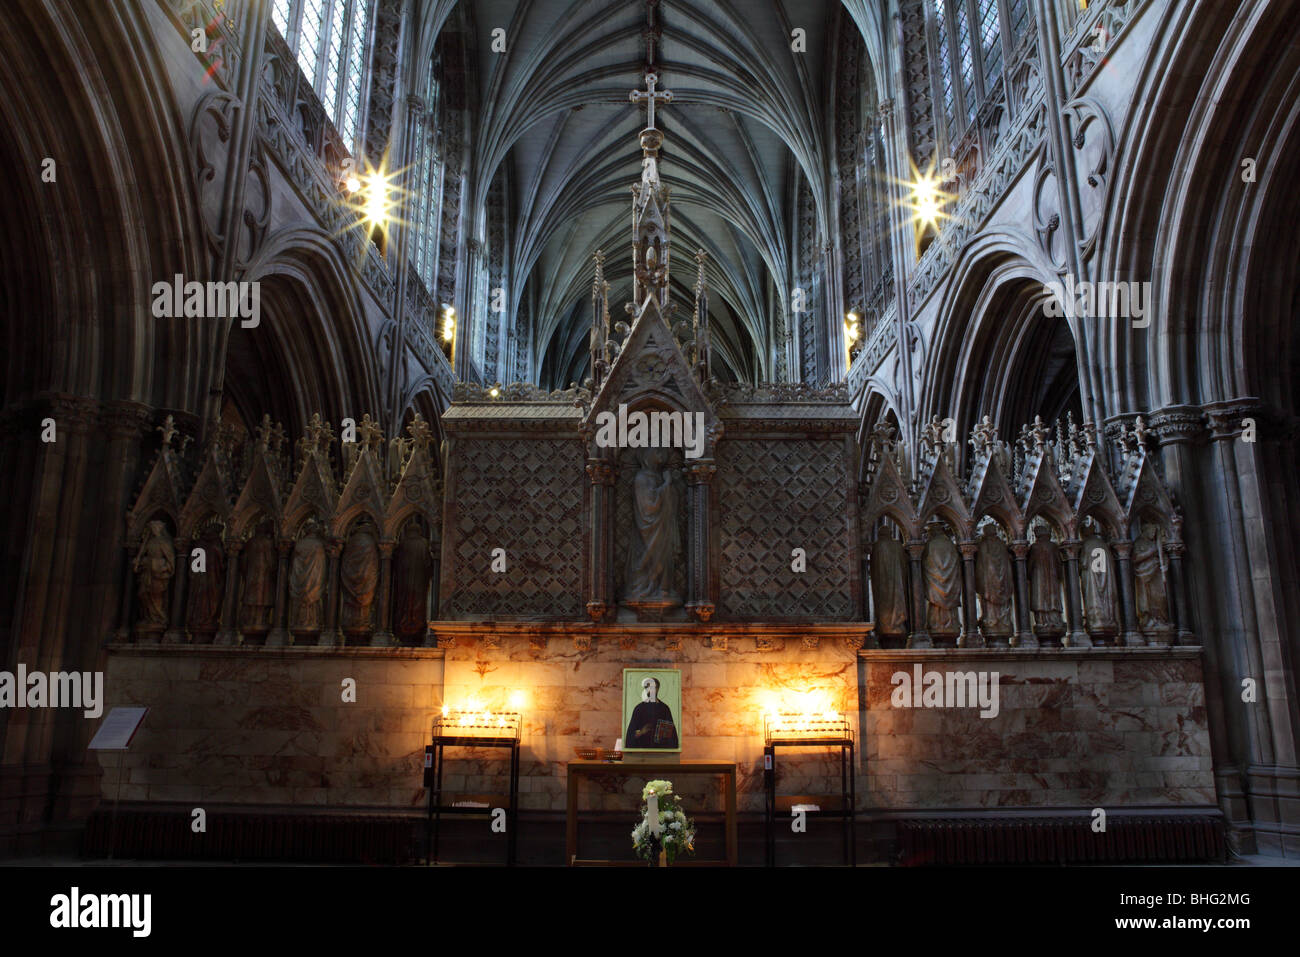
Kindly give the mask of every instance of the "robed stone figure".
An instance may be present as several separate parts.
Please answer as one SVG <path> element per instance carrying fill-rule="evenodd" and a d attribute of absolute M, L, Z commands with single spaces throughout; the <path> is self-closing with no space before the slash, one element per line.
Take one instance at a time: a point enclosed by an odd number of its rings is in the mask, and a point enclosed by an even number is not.
<path fill-rule="evenodd" d="M 1117 569 L 1109 549 L 1102 538 L 1094 533 L 1083 542 L 1081 578 L 1084 610 L 1088 632 L 1096 634 L 1114 635 L 1118 628 L 1118 605 L 1116 597 L 1115 573 Z"/>
<path fill-rule="evenodd" d="M 340 627 L 344 632 L 357 633 L 367 631 L 371 626 L 371 610 L 376 592 L 379 572 L 379 558 L 376 537 L 367 527 L 361 527 L 350 537 L 342 555 L 340 576 L 342 588 L 342 611 Z"/>
<path fill-rule="evenodd" d="M 931 533 L 923 554 L 922 565 L 926 584 L 927 604 L 926 630 L 933 636 L 955 637 L 959 630 L 957 612 L 961 594 L 961 580 L 960 557 L 956 548 L 949 536 L 939 528 L 934 528 Z"/>
<path fill-rule="evenodd" d="M 240 630 L 249 633 L 265 632 L 270 628 L 274 605 L 274 593 L 277 570 L 277 557 L 269 534 L 263 532 L 250 539 L 244 550 L 244 580 L 240 616 Z"/>
<path fill-rule="evenodd" d="M 1140 626 L 1145 631 L 1163 631 L 1172 628 L 1169 616 L 1168 599 L 1162 572 L 1160 543 L 1156 535 L 1156 526 L 1145 523 L 1133 549 L 1133 566 L 1135 582 L 1135 603 Z"/>
<path fill-rule="evenodd" d="M 998 637 L 1009 637 L 1013 630 L 1011 619 L 1013 588 L 1012 568 L 1008 549 L 991 525 L 985 525 L 976 549 L 975 562 L 976 589 L 981 599 L 981 613 L 980 626 L 985 636 Z"/>
<path fill-rule="evenodd" d="M 151 630 L 167 627 L 168 622 L 168 586 L 175 573 L 175 558 L 174 545 L 164 523 L 158 520 L 148 522 L 133 568 L 137 576 L 137 594 L 139 601 L 140 624 Z"/>
<path fill-rule="evenodd" d="M 659 748 L 674 749 L 679 746 L 679 738 L 671 710 L 666 704 L 658 700 L 659 680 L 648 675 L 642 681 L 642 701 L 635 706 L 624 736 L 624 748 Z"/>
<path fill-rule="evenodd" d="M 394 556 L 394 597 L 393 630 L 396 635 L 408 636 L 422 635 L 428 629 L 428 593 L 432 570 L 428 541 L 418 526 L 413 523 L 407 526 L 403 539 L 396 548 Z"/>
<path fill-rule="evenodd" d="M 875 624 L 878 634 L 897 637 L 907 635 L 907 590 L 906 586 L 907 558 L 902 544 L 887 534 L 882 534 L 874 544 L 871 555 L 871 583 L 874 602 Z"/>
<path fill-rule="evenodd" d="M 326 553 L 325 543 L 315 528 L 309 530 L 295 545 L 289 579 L 290 611 L 289 627 L 292 632 L 306 634 L 320 631 L 322 627 L 323 594 L 325 585 Z"/>
<path fill-rule="evenodd" d="M 1035 630 L 1039 635 L 1059 635 L 1065 633 L 1060 585 L 1061 579 L 1060 557 L 1057 547 L 1048 534 L 1039 527 L 1028 554 L 1030 597 L 1030 605 L 1033 613 Z"/>
<path fill-rule="evenodd" d="M 188 580 L 188 602 L 187 625 L 191 634 L 214 634 L 220 626 L 221 610 L 224 594 L 225 563 L 220 538 L 214 531 L 207 531 L 196 544 L 204 553 L 204 572 L 196 572 L 191 569 Z"/>
<path fill-rule="evenodd" d="M 679 517 L 682 494 L 679 477 L 674 469 L 667 468 L 668 449 L 648 448 L 640 452 L 639 460 L 641 464 L 633 483 L 633 517 L 638 536 L 629 549 L 625 601 L 679 601 L 674 591 L 673 580 L 675 564 L 679 548 Z"/>

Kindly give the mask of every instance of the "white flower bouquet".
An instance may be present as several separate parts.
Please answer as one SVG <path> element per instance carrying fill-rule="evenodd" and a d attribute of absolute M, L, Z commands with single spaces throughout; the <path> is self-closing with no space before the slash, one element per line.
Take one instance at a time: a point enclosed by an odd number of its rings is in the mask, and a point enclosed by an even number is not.
<path fill-rule="evenodd" d="M 667 863 L 672 864 L 682 853 L 693 854 L 696 831 L 693 821 L 686 816 L 673 792 L 671 782 L 663 780 L 649 781 L 642 792 L 641 820 L 632 831 L 634 849 L 639 857 L 654 862 L 662 849 Z M 656 836 L 651 824 L 649 805 L 652 796 L 655 800 L 660 833 Z"/>

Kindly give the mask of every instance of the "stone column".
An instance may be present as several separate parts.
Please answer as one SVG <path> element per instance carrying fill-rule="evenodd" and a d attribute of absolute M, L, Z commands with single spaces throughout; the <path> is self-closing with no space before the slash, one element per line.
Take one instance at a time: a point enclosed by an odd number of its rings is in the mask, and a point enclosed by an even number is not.
<path fill-rule="evenodd" d="M 378 584 L 377 607 L 377 621 L 370 643 L 371 647 L 391 647 L 397 644 L 391 630 L 391 562 L 395 541 L 385 539 L 379 543 L 380 561 L 380 575 Z"/>
<path fill-rule="evenodd" d="M 933 643 L 926 627 L 926 584 L 922 567 L 922 558 L 926 542 L 922 540 L 910 540 L 905 544 L 909 555 L 910 577 L 912 585 L 912 632 L 908 638 L 906 647 L 920 649 L 933 648 Z"/>
<path fill-rule="evenodd" d="M 963 629 L 957 643 L 958 647 L 969 648 L 986 648 L 986 642 L 978 627 L 975 581 L 975 558 L 977 551 L 977 542 L 973 540 L 964 540 L 958 544 L 962 559 L 963 609 Z"/>
<path fill-rule="evenodd" d="M 874 612 L 873 604 L 875 595 L 870 583 L 871 558 L 873 542 L 863 542 L 861 549 L 860 573 L 861 579 L 861 613 L 863 621 L 872 621 Z"/>
<path fill-rule="evenodd" d="M 1017 634 L 1009 641 L 1012 647 L 1036 649 L 1041 646 L 1030 628 L 1029 613 L 1027 558 L 1029 542 L 1025 539 L 1015 539 L 1010 543 L 1014 561 L 1015 593 L 1015 615 Z"/>
<path fill-rule="evenodd" d="M 222 626 L 214 640 L 214 645 L 234 646 L 242 643 L 242 637 L 239 632 L 238 623 L 238 601 L 237 597 L 239 573 L 239 558 L 243 543 L 234 539 L 227 539 L 226 544 L 227 566 L 222 618 Z"/>
<path fill-rule="evenodd" d="M 337 627 L 339 584 L 339 560 L 343 547 L 343 541 L 332 537 L 326 545 L 327 561 L 324 618 L 324 626 L 318 640 L 319 646 L 340 647 L 345 644 L 343 637 Z"/>
<path fill-rule="evenodd" d="M 132 567 L 133 556 L 138 547 L 138 543 L 127 542 L 124 546 L 123 553 L 123 577 L 118 626 L 113 636 L 113 641 L 117 643 L 129 643 L 131 636 L 131 626 L 130 617 L 132 601 L 132 595 L 135 582 Z"/>
<path fill-rule="evenodd" d="M 591 483 L 591 540 L 589 592 L 587 611 L 592 620 L 597 622 L 606 617 L 614 618 L 615 602 L 612 589 L 615 486 L 617 472 L 612 462 L 600 459 L 590 459 L 586 467 Z"/>
<path fill-rule="evenodd" d="M 1139 629 L 1136 618 L 1135 595 L 1131 557 L 1132 542 L 1118 540 L 1112 544 L 1116 554 L 1118 569 L 1119 599 L 1121 606 L 1121 617 L 1122 639 L 1125 646 L 1135 647 L 1147 645 Z"/>
<path fill-rule="evenodd" d="M 1183 557 L 1185 553 L 1185 545 L 1180 541 L 1170 541 L 1166 546 L 1169 556 L 1170 576 L 1174 599 L 1173 603 L 1177 620 L 1177 632 L 1176 645 L 1195 645 L 1199 642 L 1191 630 L 1183 565 Z"/>
<path fill-rule="evenodd" d="M 266 639 L 266 647 L 283 647 L 292 643 L 292 638 L 285 626 L 286 604 L 286 596 L 288 585 L 288 570 L 289 558 L 294 542 L 288 539 L 279 539 L 277 543 L 278 559 L 275 592 L 275 602 L 272 628 Z"/>
<path fill-rule="evenodd" d="M 715 606 L 710 599 L 710 575 L 709 546 L 711 533 L 709 499 L 712 478 L 717 469 L 711 460 L 700 460 L 686 467 L 688 486 L 688 599 L 686 607 L 688 614 L 701 622 L 710 621 Z"/>
<path fill-rule="evenodd" d="M 1067 621 L 1067 633 L 1062 638 L 1062 646 L 1068 648 L 1092 648 L 1093 644 L 1090 637 L 1084 629 L 1082 619 L 1082 602 L 1079 559 L 1083 542 L 1076 538 L 1068 538 L 1060 545 L 1065 567 L 1065 585 Z"/>
<path fill-rule="evenodd" d="M 190 540 L 177 538 L 174 545 L 176 572 L 172 584 L 172 603 L 170 613 L 170 625 L 162 639 L 163 643 L 184 643 L 186 639 L 184 616 L 184 600 L 187 584 L 190 560 Z"/>

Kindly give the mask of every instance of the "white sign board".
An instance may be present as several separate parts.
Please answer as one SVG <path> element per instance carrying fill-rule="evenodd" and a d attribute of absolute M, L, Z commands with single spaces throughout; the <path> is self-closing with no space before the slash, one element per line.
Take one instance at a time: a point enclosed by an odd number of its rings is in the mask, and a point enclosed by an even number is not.
<path fill-rule="evenodd" d="M 88 750 L 126 750 L 148 711 L 148 707 L 114 707 L 105 718 L 88 746 Z"/>

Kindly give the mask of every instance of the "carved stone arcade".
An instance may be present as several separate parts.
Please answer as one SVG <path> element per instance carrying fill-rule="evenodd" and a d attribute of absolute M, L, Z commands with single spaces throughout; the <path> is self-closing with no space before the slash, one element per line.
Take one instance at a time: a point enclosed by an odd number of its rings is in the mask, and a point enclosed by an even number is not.
<path fill-rule="evenodd" d="M 127 568 L 116 641 L 271 645 L 424 644 L 435 607 L 442 495 L 430 426 L 417 414 L 405 437 L 386 442 L 367 414 L 357 428 L 357 442 L 339 442 L 336 458 L 333 430 L 316 414 L 297 443 L 292 462 L 282 451 L 284 432 L 266 417 L 255 438 L 244 441 L 220 430 L 199 458 L 194 481 L 183 453 L 171 446 L 174 433 L 165 428 L 163 444 L 127 517 Z M 390 561 L 396 547 L 399 560 L 396 574 Z"/>
<path fill-rule="evenodd" d="M 861 483 L 861 533 L 871 583 L 876 634 L 884 646 L 930 647 L 1151 646 L 1198 644 L 1188 616 L 1182 519 L 1145 444 L 1147 432 L 1141 417 L 1119 432 L 1111 463 L 1099 448 L 1095 429 L 1058 422 L 1054 435 L 1038 418 L 1012 444 L 1000 440 L 987 417 L 972 431 L 968 469 L 958 472 L 955 443 L 946 441 L 937 419 L 923 431 L 920 474 L 910 477 L 906 455 L 886 425 L 871 436 L 866 482 Z M 955 549 L 962 556 L 961 584 L 953 570 Z"/>

